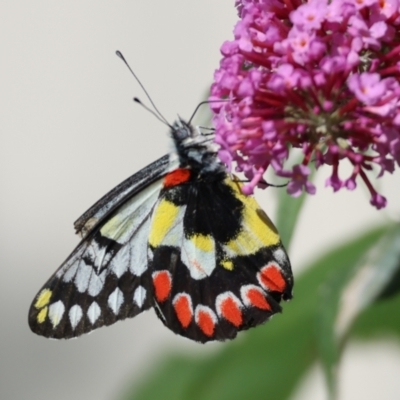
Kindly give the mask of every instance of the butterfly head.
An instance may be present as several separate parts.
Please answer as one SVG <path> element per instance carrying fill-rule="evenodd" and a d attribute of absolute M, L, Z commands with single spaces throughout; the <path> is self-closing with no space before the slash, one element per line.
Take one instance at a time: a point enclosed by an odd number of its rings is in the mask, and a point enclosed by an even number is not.
<path fill-rule="evenodd" d="M 179 117 L 179 119 L 173 123 L 172 127 L 171 128 L 171 135 L 173 139 L 176 143 L 182 143 L 188 139 L 193 137 L 195 135 L 195 131 L 192 125 L 188 123 Z"/>
<path fill-rule="evenodd" d="M 213 141 L 213 138 L 208 135 L 204 135 L 199 129 L 195 129 L 191 124 L 180 118 L 171 126 L 171 135 L 180 161 L 181 167 L 186 167 L 198 171 L 200 175 L 204 175 L 208 173 L 223 172 L 225 169 L 218 159 L 217 154 L 217 147 Z"/>

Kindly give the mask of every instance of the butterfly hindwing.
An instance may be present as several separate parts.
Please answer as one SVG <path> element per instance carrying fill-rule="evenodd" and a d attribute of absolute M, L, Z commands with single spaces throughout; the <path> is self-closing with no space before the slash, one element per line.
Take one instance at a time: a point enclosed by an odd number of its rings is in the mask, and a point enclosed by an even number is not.
<path fill-rule="evenodd" d="M 288 259 L 275 228 L 252 197 L 242 196 L 238 183 L 226 178 L 210 182 L 177 185 L 166 189 L 162 193 L 154 212 L 150 238 L 150 246 L 153 256 L 151 266 L 157 314 L 166 326 L 178 334 L 200 342 L 231 339 L 239 332 L 262 323 L 281 310 L 279 303 L 282 298 L 290 299 L 293 282 Z"/>

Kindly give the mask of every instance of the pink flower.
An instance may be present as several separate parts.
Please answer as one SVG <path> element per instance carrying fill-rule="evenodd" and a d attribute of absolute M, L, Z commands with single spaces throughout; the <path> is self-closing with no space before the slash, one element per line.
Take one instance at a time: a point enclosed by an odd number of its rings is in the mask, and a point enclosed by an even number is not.
<path fill-rule="evenodd" d="M 387 89 L 384 81 L 380 80 L 380 75 L 377 73 L 366 73 L 354 74 L 349 77 L 347 85 L 349 90 L 356 96 L 359 101 L 364 103 L 368 105 L 373 105 L 377 103 L 383 96 Z"/>
<path fill-rule="evenodd" d="M 292 178 L 288 185 L 287 192 L 294 197 L 299 197 L 302 193 L 303 189 L 310 194 L 315 194 L 316 189 L 312 183 L 308 181 L 308 177 L 310 174 L 310 170 L 307 166 L 303 165 L 294 165 L 292 172 L 288 175 Z M 287 175 L 282 173 L 281 173 L 281 175 Z"/>
<path fill-rule="evenodd" d="M 381 15 L 386 19 L 390 18 L 391 17 L 396 14 L 398 10 L 399 4 L 398 0 L 382 0 L 375 2 L 372 6 L 372 13 L 371 17 L 374 16 Z"/>
<path fill-rule="evenodd" d="M 296 26 L 304 30 L 316 30 L 320 29 L 321 25 L 325 20 L 328 5 L 326 0 L 312 0 L 307 3 L 302 4 L 289 15 L 290 21 Z"/>
<path fill-rule="evenodd" d="M 250 194 L 257 185 L 265 187 L 263 175 L 268 169 L 274 170 L 276 175 L 289 179 L 287 190 L 293 196 L 299 196 L 303 191 L 313 195 L 317 189 L 309 182 L 309 165 L 314 162 L 317 169 L 325 165 L 333 171 L 325 183 L 336 191 L 344 189 L 354 190 L 360 178 L 371 193 L 371 204 L 379 209 L 386 205 L 386 199 L 377 193 L 368 177 L 375 165 L 379 167 L 378 177 L 391 172 L 400 164 L 400 0 L 236 0 L 240 19 L 234 30 L 234 40 L 224 43 L 221 49 L 223 59 L 214 76 L 210 99 L 226 101 L 211 103 L 216 131 L 216 142 L 221 146 L 220 157 L 228 166 L 244 173 L 250 182 L 242 189 Z M 301 149 L 303 156 L 301 163 L 288 169 L 285 164 L 293 147 Z M 350 176 L 342 176 L 340 165 L 345 158 L 354 166 Z"/>

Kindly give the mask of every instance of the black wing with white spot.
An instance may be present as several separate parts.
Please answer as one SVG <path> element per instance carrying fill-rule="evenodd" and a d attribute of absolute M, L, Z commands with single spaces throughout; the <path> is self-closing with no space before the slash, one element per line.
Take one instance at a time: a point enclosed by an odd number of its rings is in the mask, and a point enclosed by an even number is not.
<path fill-rule="evenodd" d="M 96 204 L 77 221 L 76 227 L 79 232 L 88 231 L 79 245 L 43 287 L 32 304 L 29 313 L 29 324 L 33 332 L 50 338 L 68 338 L 75 337 L 104 325 L 109 325 L 119 320 L 134 316 L 151 306 L 152 302 L 151 284 L 147 254 L 151 215 L 162 185 L 162 178 L 168 171 L 168 163 L 164 162 L 155 170 L 151 168 L 153 164 L 136 174 L 112 191 Z M 153 173 L 152 178 L 146 185 L 145 176 Z"/>

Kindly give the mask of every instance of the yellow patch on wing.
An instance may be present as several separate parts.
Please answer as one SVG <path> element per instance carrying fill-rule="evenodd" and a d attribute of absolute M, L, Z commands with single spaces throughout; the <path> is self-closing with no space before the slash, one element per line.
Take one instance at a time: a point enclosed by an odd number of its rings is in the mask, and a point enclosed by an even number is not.
<path fill-rule="evenodd" d="M 275 227 L 272 222 L 265 213 L 259 206 L 254 197 L 245 195 L 241 192 L 239 182 L 233 181 L 228 178 L 224 182 L 233 189 L 235 197 L 241 201 L 244 205 L 241 224 L 241 231 L 225 245 L 230 255 L 243 255 L 254 254 L 262 248 L 277 245 L 280 241 L 279 235 Z"/>
<path fill-rule="evenodd" d="M 162 199 L 154 212 L 152 224 L 150 233 L 149 238 L 149 244 L 154 247 L 156 247 L 160 245 L 166 235 L 172 228 L 179 212 L 179 206 L 177 206 L 167 200 Z"/>
<path fill-rule="evenodd" d="M 214 239 L 209 235 L 195 234 L 190 238 L 193 242 L 195 247 L 205 252 L 209 252 L 214 251 L 214 244 L 215 246 Z"/>
<path fill-rule="evenodd" d="M 233 262 L 230 260 L 225 260 L 221 261 L 220 265 L 224 268 L 230 271 L 232 271 L 234 266 L 233 267 Z"/>
<path fill-rule="evenodd" d="M 114 240 L 123 245 L 127 243 L 132 237 L 143 225 L 152 211 L 159 194 L 159 182 L 157 181 L 145 188 L 116 210 L 112 216 L 108 218 L 100 230 L 101 235 L 107 238 Z"/>
<path fill-rule="evenodd" d="M 100 230 L 102 236 L 118 241 L 118 239 L 128 232 L 132 231 L 132 226 L 134 222 L 134 219 L 126 219 L 124 215 L 118 213 L 112 217 Z"/>
<path fill-rule="evenodd" d="M 236 180 L 233 180 L 229 177 L 225 179 L 224 183 L 231 187 L 233 189 L 235 197 L 238 199 L 242 202 L 254 209 L 256 209 L 260 208 L 254 197 L 245 195 L 242 193 L 241 188 L 243 185 L 243 183 Z M 237 179 L 236 176 L 235 179 Z"/>
<path fill-rule="evenodd" d="M 271 221 L 263 210 L 259 208 L 255 210 L 246 207 L 244 210 L 243 221 L 242 223 L 245 229 L 247 228 L 252 234 L 258 240 L 265 246 L 271 246 L 276 245 L 280 242 L 280 238 L 278 233 L 275 227 Z"/>
<path fill-rule="evenodd" d="M 39 323 L 43 323 L 45 320 L 47 316 L 48 312 L 48 307 L 45 307 L 38 313 L 37 318 L 37 322 Z"/>
<path fill-rule="evenodd" d="M 36 303 L 35 303 L 34 307 L 38 309 L 42 308 L 48 304 L 52 295 L 52 291 L 49 289 L 43 289 L 38 296 Z"/>

